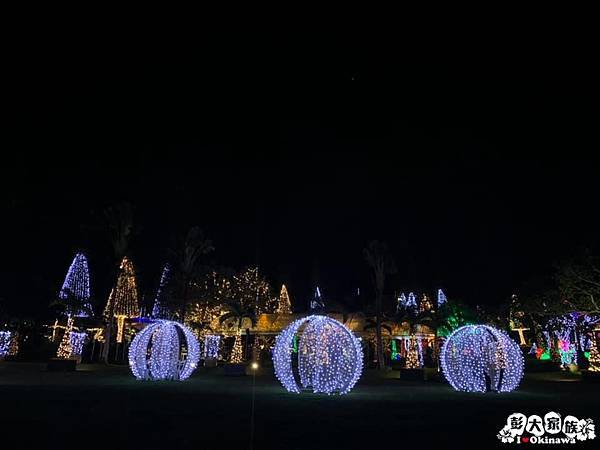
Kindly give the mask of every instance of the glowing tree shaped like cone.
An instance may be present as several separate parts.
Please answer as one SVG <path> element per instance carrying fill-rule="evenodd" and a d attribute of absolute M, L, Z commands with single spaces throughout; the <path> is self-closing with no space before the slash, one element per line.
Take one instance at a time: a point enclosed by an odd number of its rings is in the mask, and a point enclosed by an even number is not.
<path fill-rule="evenodd" d="M 405 367 L 409 369 L 417 369 L 421 367 L 419 360 L 419 356 L 417 348 L 417 342 L 412 338 L 409 345 L 410 346 L 408 350 L 407 355 L 406 363 Z"/>
<path fill-rule="evenodd" d="M 177 322 L 161 320 L 146 327 L 134 338 L 129 350 L 129 363 L 133 374 L 139 380 L 183 380 L 189 377 L 196 368 L 200 357 L 200 346 L 195 336 L 189 328 Z"/>
<path fill-rule="evenodd" d="M 113 317 L 117 318 L 118 329 L 117 334 L 117 342 L 121 343 L 123 339 L 124 322 L 126 318 L 139 317 L 138 295 L 133 264 L 127 257 L 124 257 L 120 266 L 120 271 L 116 285 L 111 291 L 104 314 L 110 321 Z"/>
<path fill-rule="evenodd" d="M 504 332 L 486 325 L 468 325 L 458 329 L 448 337 L 441 351 L 440 359 L 443 372 L 447 380 L 456 390 L 471 392 L 485 392 L 490 390 L 500 392 L 509 392 L 517 388 L 523 376 L 523 368 L 524 360 L 519 346 Z"/>
<path fill-rule="evenodd" d="M 235 364 L 242 363 L 243 361 L 243 356 L 241 336 L 240 334 L 237 334 L 235 338 L 235 339 L 230 358 L 230 362 Z"/>
<path fill-rule="evenodd" d="M 437 294 L 438 299 L 437 304 L 438 308 L 447 303 L 447 299 L 442 289 L 438 289 L 438 296 Z"/>
<path fill-rule="evenodd" d="M 282 314 L 292 314 L 291 303 L 287 288 L 284 283 L 281 289 L 277 311 L 277 313 Z"/>
<path fill-rule="evenodd" d="M 151 314 L 153 318 L 160 319 L 167 319 L 169 315 L 169 311 L 167 303 L 167 284 L 169 280 L 170 274 L 170 267 L 168 263 L 164 267 L 161 276 L 158 289 L 156 295 Z"/>
<path fill-rule="evenodd" d="M 73 318 L 69 317 L 67 323 L 67 325 L 57 352 L 57 357 L 62 359 L 66 359 L 71 357 L 72 353 L 71 334 L 73 327 Z"/>
<path fill-rule="evenodd" d="M 345 325 L 327 316 L 313 315 L 297 320 L 291 324 L 278 335 L 273 352 L 273 358 L 275 373 L 282 384 L 289 392 L 300 393 L 301 389 L 292 369 L 292 360 L 295 335 L 300 334 L 298 341 L 298 368 L 300 383 L 303 389 L 312 388 L 313 392 L 331 394 L 344 394 L 349 392 L 360 378 L 363 366 L 363 353 L 361 343 Z"/>
<path fill-rule="evenodd" d="M 598 347 L 598 343 L 593 341 L 595 340 L 593 338 L 589 359 L 589 369 L 587 369 L 591 372 L 600 372 L 600 353 Z"/>
<path fill-rule="evenodd" d="M 59 299 L 66 302 L 69 301 L 67 313 L 77 317 L 87 317 L 91 315 L 93 310 L 89 301 L 90 297 L 90 286 L 88 264 L 85 255 L 81 253 L 77 253 L 74 258 L 69 268 L 59 294 Z"/>

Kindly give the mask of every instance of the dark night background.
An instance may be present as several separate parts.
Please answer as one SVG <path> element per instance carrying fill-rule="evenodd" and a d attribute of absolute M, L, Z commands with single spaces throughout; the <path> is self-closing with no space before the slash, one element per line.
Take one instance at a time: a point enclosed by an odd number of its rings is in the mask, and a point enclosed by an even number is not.
<path fill-rule="evenodd" d="M 457 49 L 440 43 L 429 51 L 398 49 L 395 53 L 358 46 L 341 50 L 322 46 L 314 53 L 299 45 L 259 56 L 250 48 L 231 53 L 201 48 L 183 64 L 177 54 L 158 48 L 161 58 L 128 47 L 114 54 L 94 46 L 46 52 L 44 48 L 17 58 L 7 90 L 10 116 L 0 171 L 2 256 L 0 270 L 0 298 L 11 313 L 37 315 L 55 297 L 75 250 L 82 247 L 89 254 L 95 298 L 104 305 L 108 291 L 111 249 L 101 225 L 103 207 L 125 199 L 134 204 L 136 233 L 131 252 L 145 294 L 154 291 L 171 237 L 198 223 L 215 243 L 216 251 L 206 259 L 216 264 L 237 267 L 258 263 L 274 286 L 287 282 L 296 308 L 303 311 L 316 280 L 328 297 L 342 300 L 358 288 L 370 292 L 369 272 L 360 252 L 370 238 L 389 242 L 400 271 L 388 282 L 389 289 L 429 291 L 442 286 L 449 297 L 491 307 L 505 299 L 530 278 L 550 273 L 554 261 L 593 241 L 597 232 L 597 166 L 590 153 L 598 149 L 590 88 L 593 72 L 583 49 L 555 45 L 524 47 L 518 53 L 499 47 Z"/>

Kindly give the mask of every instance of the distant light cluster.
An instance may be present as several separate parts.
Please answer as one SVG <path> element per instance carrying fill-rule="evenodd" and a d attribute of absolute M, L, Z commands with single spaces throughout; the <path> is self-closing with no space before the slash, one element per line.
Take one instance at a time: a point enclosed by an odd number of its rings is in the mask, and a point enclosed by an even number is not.
<path fill-rule="evenodd" d="M 289 392 L 300 393 L 301 387 L 305 389 L 312 388 L 314 393 L 339 394 L 348 393 L 354 386 L 360 377 L 363 369 L 363 354 L 361 342 L 344 324 L 325 316 L 312 315 L 293 322 L 277 336 L 273 354 L 274 367 L 276 375 L 282 384 Z M 297 356 L 298 362 L 299 384 L 294 375 L 292 359 L 295 337 L 299 333 Z"/>
<path fill-rule="evenodd" d="M 449 383 L 458 391 L 477 392 L 495 391 L 500 392 L 509 392 L 517 388 L 523 376 L 523 369 L 524 360 L 519 346 L 504 332 L 486 325 L 468 325 L 458 329 L 448 337 L 442 349 L 440 359 L 443 372 Z"/>
<path fill-rule="evenodd" d="M 198 341 L 190 329 L 178 322 L 162 320 L 146 326 L 133 340 L 129 350 L 129 363 L 134 376 L 139 380 L 183 380 L 189 377 L 196 368 L 200 358 L 200 349 Z"/>

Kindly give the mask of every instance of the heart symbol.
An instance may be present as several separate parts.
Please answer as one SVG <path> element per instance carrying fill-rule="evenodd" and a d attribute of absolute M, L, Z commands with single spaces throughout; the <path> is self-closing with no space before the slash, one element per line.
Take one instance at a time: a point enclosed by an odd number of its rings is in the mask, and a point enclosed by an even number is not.
<path fill-rule="evenodd" d="M 529 437 L 523 437 L 522 440 L 522 442 L 526 443 L 529 442 Z"/>

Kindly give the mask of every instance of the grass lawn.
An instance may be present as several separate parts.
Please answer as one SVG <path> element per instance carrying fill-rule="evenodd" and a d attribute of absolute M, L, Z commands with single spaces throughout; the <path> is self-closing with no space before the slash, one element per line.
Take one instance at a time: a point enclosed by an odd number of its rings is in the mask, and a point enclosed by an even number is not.
<path fill-rule="evenodd" d="M 138 382 L 131 376 L 127 367 L 108 367 L 100 365 L 81 365 L 76 373 L 47 373 L 43 364 L 0 362 L 0 429 L 5 440 L 14 435 L 25 448 L 37 445 L 48 447 L 83 448 L 93 444 L 105 444 L 115 448 L 186 448 L 209 449 L 249 448 L 252 377 L 225 377 L 219 369 L 198 371 L 186 382 Z M 494 446 L 512 447 L 497 440 L 496 435 L 511 412 L 544 415 L 548 410 L 594 420 L 600 426 L 599 408 L 600 385 L 581 382 L 577 377 L 561 373 L 528 374 L 517 392 L 505 394 L 470 394 L 454 392 L 447 384 L 436 382 L 411 382 L 394 379 L 398 372 L 389 372 L 386 377 L 368 370 L 351 393 L 344 396 L 325 396 L 306 393 L 296 395 L 285 392 L 271 372 L 266 369 L 256 376 L 254 449 L 373 448 L 402 448 L 411 443 L 416 445 L 441 444 L 447 446 L 470 444 L 488 448 Z M 590 442 L 577 444 L 574 448 L 593 447 Z"/>

